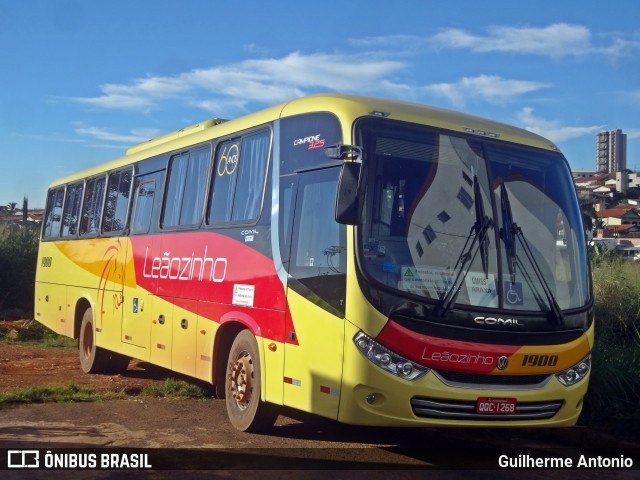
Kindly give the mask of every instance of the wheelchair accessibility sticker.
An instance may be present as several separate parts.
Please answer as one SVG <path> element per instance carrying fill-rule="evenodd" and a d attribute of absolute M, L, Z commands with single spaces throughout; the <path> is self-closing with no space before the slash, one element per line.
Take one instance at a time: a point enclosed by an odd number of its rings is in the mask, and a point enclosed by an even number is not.
<path fill-rule="evenodd" d="M 506 280 L 504 283 L 505 301 L 507 305 L 523 305 L 523 293 L 522 284 L 518 282 L 512 283 Z"/>

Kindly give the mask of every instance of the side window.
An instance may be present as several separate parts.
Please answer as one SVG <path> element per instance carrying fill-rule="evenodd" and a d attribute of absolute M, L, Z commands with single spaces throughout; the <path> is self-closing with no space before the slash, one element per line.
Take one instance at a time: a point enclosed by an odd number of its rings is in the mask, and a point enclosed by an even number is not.
<path fill-rule="evenodd" d="M 270 130 L 260 132 L 224 142 L 218 146 L 214 171 L 209 206 L 208 223 L 213 225 L 228 223 L 240 224 L 245 223 L 252 223 L 258 219 L 262 203 L 265 177 L 270 145 Z"/>
<path fill-rule="evenodd" d="M 218 147 L 217 154 L 213 177 L 213 185 L 211 190 L 210 205 L 208 220 L 208 224 L 220 224 L 230 222 L 235 190 L 235 186 L 238 174 L 238 168 L 240 155 L 241 139 L 221 143 Z"/>
<path fill-rule="evenodd" d="M 280 197 L 279 220 L 280 231 L 279 232 L 281 258 L 287 270 L 288 268 L 291 249 L 291 244 L 293 217 L 295 210 L 295 194 L 297 190 L 297 181 L 298 175 L 290 175 L 286 176 L 282 176 L 280 180 Z"/>
<path fill-rule="evenodd" d="M 131 230 L 132 234 L 145 234 L 149 232 L 152 217 L 153 207 L 156 185 L 155 180 L 142 182 L 139 186 L 136 193 L 136 202 L 134 207 L 133 218 L 131 226 Z"/>
<path fill-rule="evenodd" d="M 52 239 L 57 238 L 60 230 L 62 215 L 62 210 L 65 190 L 63 186 L 49 191 L 48 195 L 43 228 L 43 238 L 48 239 Z"/>
<path fill-rule="evenodd" d="M 291 275 L 311 293 L 310 298 L 320 298 L 314 301 L 327 310 L 337 315 L 344 315 L 346 288 L 346 228 L 335 221 L 335 200 L 340 169 L 332 168 L 300 174 L 294 219 L 291 258 L 289 268 Z M 295 281 L 291 287 L 296 289 Z M 300 291 L 305 296 L 308 292 Z"/>
<path fill-rule="evenodd" d="M 167 187 L 162 218 L 162 228 L 193 226 L 199 225 L 205 196 L 211 148 L 207 147 L 173 156 L 169 162 Z"/>
<path fill-rule="evenodd" d="M 61 237 L 67 238 L 76 236 L 78 232 L 78 227 L 80 216 L 80 209 L 84 187 L 84 183 L 78 183 L 67 187 L 67 189 L 62 224 Z"/>
<path fill-rule="evenodd" d="M 82 236 L 97 235 L 101 215 L 105 186 L 105 176 L 91 178 L 87 181 L 85 191 L 81 217 L 79 234 Z"/>
<path fill-rule="evenodd" d="M 234 204 L 232 214 L 232 223 L 249 223 L 257 220 L 259 215 L 263 196 L 264 182 L 269 151 L 270 137 L 270 131 L 264 131 L 257 134 L 244 137 L 242 145 L 241 165 L 239 167 Z"/>
<path fill-rule="evenodd" d="M 128 210 L 129 200 L 131 189 L 132 171 L 130 170 L 121 171 L 110 174 L 107 189 L 107 193 L 102 224 L 102 233 L 114 233 L 121 232 L 125 229 L 126 215 Z"/>

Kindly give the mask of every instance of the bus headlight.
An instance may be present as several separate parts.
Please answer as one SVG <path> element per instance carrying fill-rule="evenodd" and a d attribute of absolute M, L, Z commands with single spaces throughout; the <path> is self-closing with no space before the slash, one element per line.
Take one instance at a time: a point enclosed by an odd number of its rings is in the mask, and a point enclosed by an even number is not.
<path fill-rule="evenodd" d="M 380 344 L 364 333 L 360 332 L 354 337 L 354 341 L 357 347 L 370 361 L 387 372 L 404 379 L 412 381 L 421 377 L 427 373 L 429 369 L 413 362 L 399 355 Z"/>
<path fill-rule="evenodd" d="M 586 377 L 586 376 L 590 370 L 591 364 L 591 355 L 589 355 L 582 360 L 582 361 L 568 369 L 555 375 L 561 383 L 565 386 L 571 386 L 577 383 Z"/>

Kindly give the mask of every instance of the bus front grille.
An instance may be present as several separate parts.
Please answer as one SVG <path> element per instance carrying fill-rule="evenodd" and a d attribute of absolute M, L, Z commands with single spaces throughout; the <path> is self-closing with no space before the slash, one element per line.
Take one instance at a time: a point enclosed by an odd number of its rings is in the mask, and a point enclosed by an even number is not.
<path fill-rule="evenodd" d="M 474 420 L 478 421 L 487 420 L 512 421 L 527 420 L 539 420 L 552 418 L 562 406 L 563 401 L 529 402 L 518 402 L 516 408 L 516 412 L 510 415 L 480 414 L 476 412 L 476 401 L 465 401 L 419 397 L 415 397 L 411 399 L 411 404 L 413 412 L 417 417 L 424 418 L 455 420 Z"/>
<path fill-rule="evenodd" d="M 542 375 L 505 375 L 481 374 L 441 370 L 431 370 L 445 385 L 464 388 L 493 389 L 522 390 L 543 388 L 551 379 L 553 375 L 544 374 Z"/>

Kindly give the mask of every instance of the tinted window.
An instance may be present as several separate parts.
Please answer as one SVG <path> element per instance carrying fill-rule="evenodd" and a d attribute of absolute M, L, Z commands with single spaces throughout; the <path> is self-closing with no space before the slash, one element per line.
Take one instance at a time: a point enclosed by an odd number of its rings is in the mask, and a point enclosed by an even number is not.
<path fill-rule="evenodd" d="M 257 219 L 260 210 L 269 148 L 270 133 L 266 131 L 255 135 L 246 136 L 243 140 L 241 162 L 238 175 L 232 218 L 232 222 L 249 222 Z"/>
<path fill-rule="evenodd" d="M 168 184 L 164 207 L 162 228 L 199 225 L 205 196 L 206 182 L 209 166 L 210 149 L 207 147 L 177 155 L 170 160 L 168 176 Z"/>
<path fill-rule="evenodd" d="M 77 235 L 80 215 L 80 210 L 84 186 L 83 182 L 69 186 L 67 190 L 62 223 L 61 237 L 72 237 Z"/>
<path fill-rule="evenodd" d="M 58 237 L 60 229 L 64 196 L 64 187 L 49 191 L 47 205 L 43 229 L 43 238 L 54 238 Z"/>
<path fill-rule="evenodd" d="M 133 234 L 147 233 L 149 231 L 151 222 L 155 190 L 155 181 L 151 180 L 143 183 L 138 187 L 136 203 L 135 205 L 131 230 Z"/>
<path fill-rule="evenodd" d="M 558 317 L 557 310 L 583 307 L 588 299 L 588 270 L 580 212 L 568 166 L 559 154 L 510 144 L 436 130 L 431 128 L 388 120 L 367 118 L 357 122 L 356 134 L 365 156 L 363 182 L 363 213 L 358 230 L 360 265 L 371 280 L 407 295 L 418 296 L 446 309 L 454 304 L 467 306 L 521 310 L 549 314 L 549 318 Z M 446 322 L 450 317 L 440 316 Z"/>
<path fill-rule="evenodd" d="M 260 212 L 263 195 L 264 183 L 270 143 L 270 131 L 261 132 L 221 143 L 218 147 L 214 172 L 208 219 L 209 224 L 234 223 L 251 223 L 257 219 Z"/>
<path fill-rule="evenodd" d="M 120 232 L 124 230 L 130 195 L 132 174 L 131 170 L 127 170 L 110 174 L 107 190 L 107 194 L 102 225 L 102 232 L 109 233 Z"/>
<path fill-rule="evenodd" d="M 91 178 L 87 182 L 85 192 L 81 218 L 80 229 L 79 233 L 84 236 L 97 234 L 98 230 L 102 207 L 104 197 L 105 181 L 105 177 Z"/>
<path fill-rule="evenodd" d="M 180 210 L 184 193 L 185 183 L 188 167 L 188 163 L 189 153 L 175 156 L 171 160 L 169 168 L 169 178 L 165 202 L 165 207 L 163 215 L 163 226 L 174 226 L 179 225 Z"/>
<path fill-rule="evenodd" d="M 300 292 L 325 309 L 337 315 L 344 315 L 346 288 L 346 228 L 335 221 L 335 200 L 340 169 L 332 168 L 300 174 L 295 214 L 291 258 L 289 269 L 292 276 L 304 287 Z M 298 284 L 294 282 L 290 285 L 296 290 Z"/>
<path fill-rule="evenodd" d="M 231 221 L 231 215 L 236 181 L 238 174 L 238 168 L 240 153 L 241 139 L 222 143 L 218 148 L 216 161 L 213 178 L 213 187 L 211 193 L 209 220 L 209 224 L 219 224 Z"/>

